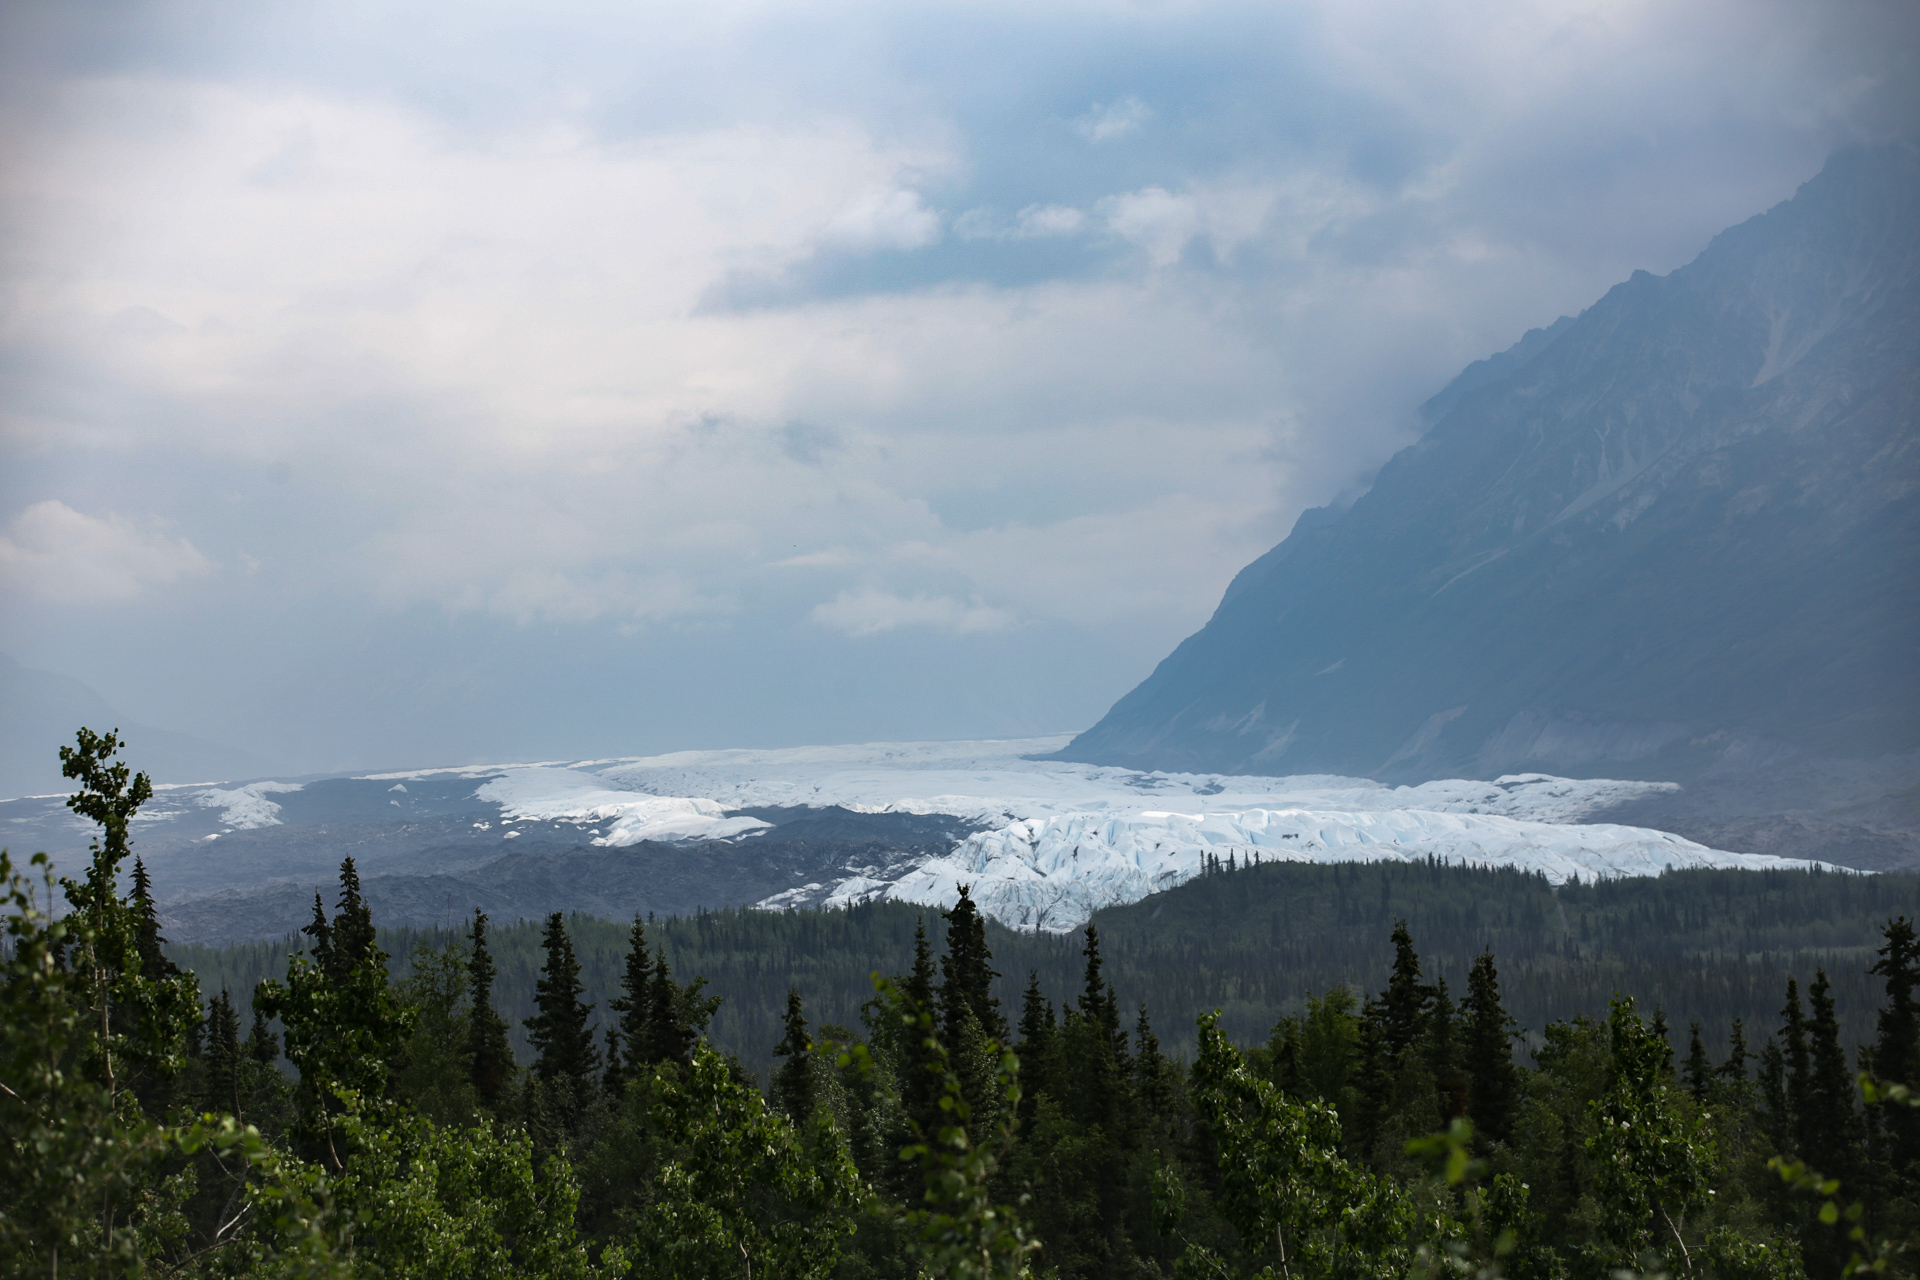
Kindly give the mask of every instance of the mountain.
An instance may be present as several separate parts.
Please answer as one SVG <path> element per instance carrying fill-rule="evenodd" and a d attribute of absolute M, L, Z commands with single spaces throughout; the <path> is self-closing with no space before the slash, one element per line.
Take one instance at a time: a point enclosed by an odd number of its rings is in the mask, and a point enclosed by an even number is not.
<path fill-rule="evenodd" d="M 1686 779 L 1789 759 L 1878 757 L 1920 749 L 1920 149 L 1906 144 L 1838 153 L 1788 201 L 1718 236 L 1695 261 L 1661 278 L 1639 271 L 1586 310 L 1469 369 L 1429 404 L 1430 430 L 1384 466 L 1372 488 L 1344 512 L 1308 511 L 1285 541 L 1236 576 L 1211 620 L 1065 750 L 1062 759 L 1153 769 L 1273 774 L 1328 772 L 1406 780 L 1543 770 L 1566 775 Z"/>
<path fill-rule="evenodd" d="M 25 667 L 9 656 L 0 653 L 0 796 L 64 793 L 71 787 L 62 775 L 58 747 L 73 743 L 75 730 L 82 725 L 102 733 L 119 727 L 129 745 L 128 757 L 160 784 L 255 776 L 272 770 L 272 763 L 254 753 L 135 723 L 120 715 L 95 689 L 74 677 Z"/>

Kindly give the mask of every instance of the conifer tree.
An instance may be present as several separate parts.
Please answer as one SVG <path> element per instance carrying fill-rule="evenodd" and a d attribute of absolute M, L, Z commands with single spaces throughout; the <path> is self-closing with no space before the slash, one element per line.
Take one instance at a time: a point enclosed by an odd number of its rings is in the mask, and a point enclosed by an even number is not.
<path fill-rule="evenodd" d="M 1742 1019 L 1734 1018 L 1729 1033 L 1729 1048 L 1727 1060 L 1715 1071 L 1719 1078 L 1744 1084 L 1747 1079 L 1747 1062 L 1750 1056 Z"/>
<path fill-rule="evenodd" d="M 325 913 L 322 896 L 317 890 L 314 896 L 313 917 L 309 924 L 300 931 L 310 939 L 307 949 L 312 962 L 321 973 L 331 975 L 336 971 L 331 925 Z"/>
<path fill-rule="evenodd" d="M 1469 973 L 1467 998 L 1463 1006 L 1462 1046 L 1469 1071 L 1469 1114 L 1477 1133 L 1494 1142 L 1505 1142 L 1509 1139 L 1518 1106 L 1519 1076 L 1513 1060 L 1512 1041 L 1516 1025 L 1502 1004 L 1498 973 L 1491 951 L 1477 957 Z"/>
<path fill-rule="evenodd" d="M 1082 993 L 1078 1000 L 1079 1013 L 1102 1030 L 1116 1066 L 1124 1067 L 1127 1057 L 1124 1031 L 1121 1026 L 1116 994 L 1103 975 L 1104 962 L 1100 952 L 1097 928 L 1089 922 L 1084 932 L 1085 945 L 1082 952 L 1086 960 Z"/>
<path fill-rule="evenodd" d="M 1135 1029 L 1135 1048 L 1133 1059 L 1135 1090 L 1149 1114 L 1158 1117 L 1171 1116 L 1173 1107 L 1172 1067 L 1163 1054 L 1157 1037 L 1151 1027 L 1147 1004 L 1141 1001 Z"/>
<path fill-rule="evenodd" d="M 515 1066 L 506 1021 L 493 1006 L 492 995 L 496 972 L 487 941 L 488 915 L 476 908 L 471 929 L 468 962 L 468 1049 L 469 1079 L 482 1105 L 496 1111 Z"/>
<path fill-rule="evenodd" d="M 1803 1155 L 1807 1149 L 1808 1090 L 1811 1083 L 1811 1069 L 1805 1016 L 1796 978 L 1787 979 L 1787 997 L 1781 1013 L 1782 1022 L 1781 1035 L 1785 1071 L 1783 1127 L 1792 1154 Z"/>
<path fill-rule="evenodd" d="M 413 1024 L 413 1013 L 400 1005 L 390 986 L 386 954 L 375 946 L 370 913 L 361 894 L 357 872 L 350 857 L 342 862 L 340 916 L 329 923 L 316 894 L 314 922 L 304 930 L 313 940 L 310 958 L 291 956 L 285 983 L 267 980 L 256 989 L 255 1007 L 282 1020 L 287 1057 L 300 1072 L 299 1101 L 305 1139 L 317 1146 L 326 1145 L 331 1118 L 341 1109 L 337 1091 L 344 1088 L 368 1098 L 384 1095 Z"/>
<path fill-rule="evenodd" d="M 1434 996 L 1434 989 L 1421 981 L 1421 965 L 1405 921 L 1397 920 L 1391 939 L 1396 951 L 1387 987 L 1375 1003 L 1390 1066 L 1397 1065 L 1402 1055 L 1419 1039 Z"/>
<path fill-rule="evenodd" d="M 1808 992 L 1811 1015 L 1807 1023 L 1809 1071 L 1805 1092 L 1805 1111 L 1801 1119 L 1800 1155 L 1827 1176 L 1841 1179 L 1844 1186 L 1855 1176 L 1860 1164 L 1860 1121 L 1853 1104 L 1855 1079 L 1839 1041 L 1838 1022 L 1830 984 L 1823 969 L 1818 969 Z"/>
<path fill-rule="evenodd" d="M 602 1057 L 604 1068 L 602 1080 L 605 1091 L 611 1097 L 617 1099 L 622 1095 L 628 1077 L 625 1064 L 626 1057 L 617 1020 L 608 1022 L 604 1027 L 605 1041 Z"/>
<path fill-rule="evenodd" d="M 937 1133 L 941 1123 L 939 1101 L 942 1082 L 939 1058 L 925 1046 L 919 1033 L 908 1029 L 900 1046 L 900 1088 L 902 1108 L 907 1119 L 918 1133 L 930 1138 Z M 922 920 L 916 920 L 914 958 L 909 972 L 899 984 L 910 1015 L 933 1014 L 935 1010 L 934 961 Z"/>
<path fill-rule="evenodd" d="M 620 984 L 623 993 L 609 1001 L 609 1009 L 618 1015 L 617 1023 L 624 1046 L 625 1062 L 624 1079 L 640 1079 L 651 1064 L 648 1056 L 652 1033 L 652 965 L 642 918 L 636 913 L 629 935 L 629 947 Z"/>
<path fill-rule="evenodd" d="M 341 894 L 332 923 L 332 957 L 335 967 L 334 976 L 343 976 L 362 962 L 371 960 L 384 964 L 388 956 L 375 946 L 376 934 L 369 907 L 364 899 L 354 860 L 350 856 L 343 859 L 340 871 Z"/>
<path fill-rule="evenodd" d="M 1705 1104 L 1714 1072 L 1702 1041 L 1700 1024 L 1696 1021 L 1690 1023 L 1689 1051 L 1684 1068 L 1684 1077 L 1688 1091 L 1697 1102 Z"/>
<path fill-rule="evenodd" d="M 772 1103 L 796 1123 L 803 1123 L 813 1115 L 816 1100 L 813 1075 L 812 1044 L 797 987 L 790 986 L 782 1038 L 774 1050 L 774 1055 L 786 1061 L 774 1071 L 770 1090 Z"/>
<path fill-rule="evenodd" d="M 534 1073 L 549 1086 L 563 1081 L 584 1082 L 598 1073 L 598 1053 L 588 1021 L 592 1006 L 580 1000 L 585 989 L 580 980 L 580 967 L 561 912 L 549 916 L 542 942 L 546 957 L 536 988 L 535 1003 L 539 1013 L 525 1020 L 530 1042 L 537 1053 Z"/>
<path fill-rule="evenodd" d="M 657 951 L 649 987 L 650 1012 L 645 1060 L 648 1065 L 690 1062 L 699 1035 L 687 1016 L 686 995 L 681 985 L 674 982 L 663 947 Z"/>
<path fill-rule="evenodd" d="M 1021 1038 L 1017 1050 L 1023 1058 L 1041 1056 L 1050 1048 L 1056 1029 L 1055 1013 L 1051 1003 L 1044 999 L 1037 971 L 1030 970 L 1030 980 L 1023 997 L 1022 1013 L 1019 1028 Z"/>
<path fill-rule="evenodd" d="M 997 1000 L 992 994 L 992 980 L 999 976 L 991 967 L 992 956 L 986 940 L 984 919 L 970 897 L 969 886 L 962 885 L 954 909 L 943 914 L 948 922 L 946 954 L 941 961 L 942 983 L 939 994 L 942 1038 L 951 1051 L 959 1052 L 962 1042 L 961 1030 L 970 1014 L 988 1038 L 1004 1045 L 1009 1034 Z"/>
<path fill-rule="evenodd" d="M 227 1112 L 237 1117 L 241 1115 L 240 1084 L 242 1069 L 242 1052 L 238 1034 L 238 1018 L 228 991 L 224 987 L 209 1005 L 207 1021 L 206 1078 L 206 1106 L 208 1110 Z"/>
<path fill-rule="evenodd" d="M 179 975 L 180 970 L 164 953 L 162 946 L 165 941 L 160 935 L 156 906 L 151 891 L 151 883 L 142 859 L 136 856 L 134 861 L 132 903 L 136 924 L 136 945 L 143 974 L 153 978 L 171 978 Z"/>
<path fill-rule="evenodd" d="M 1468 1089 L 1467 1079 L 1457 1068 L 1458 1047 L 1456 1041 L 1455 1010 L 1445 980 L 1435 983 L 1432 1003 L 1428 1013 L 1424 1037 L 1427 1065 L 1435 1084 L 1439 1114 L 1444 1121 L 1466 1113 Z"/>
<path fill-rule="evenodd" d="M 1793 1136 L 1793 1117 L 1789 1095 L 1785 1056 L 1774 1037 L 1768 1036 L 1758 1057 L 1756 1079 L 1764 1111 L 1763 1128 L 1774 1150 L 1782 1155 L 1790 1153 Z"/>
<path fill-rule="evenodd" d="M 1659 1045 L 1665 1046 L 1662 1062 L 1662 1070 L 1668 1074 L 1672 1074 L 1674 1053 L 1672 1047 L 1670 1027 L 1662 1006 L 1656 1005 L 1650 1026 L 1650 1030 Z"/>
<path fill-rule="evenodd" d="M 250 1061 L 263 1067 L 272 1067 L 279 1057 L 279 1047 L 278 1038 L 272 1030 L 268 1016 L 256 1001 L 254 1009 L 253 1020 L 245 1046 L 246 1055 Z"/>
<path fill-rule="evenodd" d="M 1037 1111 L 1038 1099 L 1043 1092 L 1050 1092 L 1057 1028 L 1054 1008 L 1043 996 L 1037 971 L 1030 971 L 1030 979 L 1023 996 L 1017 1051 L 1021 1064 L 1023 1087 L 1018 1113 L 1021 1133 L 1029 1133 Z"/>
<path fill-rule="evenodd" d="M 1914 994 L 1920 983 L 1920 944 L 1913 923 L 1904 915 L 1889 921 L 1882 931 L 1886 942 L 1869 972 L 1884 979 L 1887 1000 L 1877 1014 L 1875 1039 L 1871 1054 L 1871 1069 L 1880 1081 L 1901 1084 L 1920 1092 L 1920 1002 Z M 1888 1107 L 1880 1118 L 1885 1128 L 1886 1160 L 1897 1175 L 1920 1180 L 1920 1112 L 1906 1107 Z"/>

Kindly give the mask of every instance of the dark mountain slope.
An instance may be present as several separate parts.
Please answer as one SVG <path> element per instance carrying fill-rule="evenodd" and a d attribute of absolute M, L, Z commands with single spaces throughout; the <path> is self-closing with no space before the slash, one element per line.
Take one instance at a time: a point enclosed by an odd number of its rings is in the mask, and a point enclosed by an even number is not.
<path fill-rule="evenodd" d="M 1341 516 L 1302 519 L 1288 539 L 1235 578 L 1214 617 L 1063 754 L 1066 758 L 1153 768 L 1272 773 L 1343 772 L 1403 779 L 1541 769 L 1570 774 L 1673 777 L 1800 752 L 1858 758 L 1920 747 L 1920 148 L 1909 145 L 1840 153 L 1788 202 L 1720 235 L 1696 261 L 1662 278 L 1638 272 L 1583 313 L 1470 370 L 1434 400 L 1435 426 L 1382 470 L 1373 488 Z"/>

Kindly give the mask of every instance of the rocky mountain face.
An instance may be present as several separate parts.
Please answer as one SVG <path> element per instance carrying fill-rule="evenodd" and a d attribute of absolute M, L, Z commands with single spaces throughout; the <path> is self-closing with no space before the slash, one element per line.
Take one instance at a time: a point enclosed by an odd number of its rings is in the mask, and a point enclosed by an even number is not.
<path fill-rule="evenodd" d="M 1790 200 L 1718 236 L 1694 262 L 1661 278 L 1640 271 L 1584 311 L 1469 369 L 1430 404 L 1428 434 L 1390 461 L 1350 510 L 1307 512 L 1286 540 L 1237 575 L 1212 619 L 1061 754 L 1071 760 L 1158 769 L 1273 774 L 1332 772 L 1410 781 L 1538 770 L 1573 776 L 1696 778 L 1808 759 L 1883 758 L 1920 749 L 1920 147 L 1902 145 L 1840 153 Z"/>

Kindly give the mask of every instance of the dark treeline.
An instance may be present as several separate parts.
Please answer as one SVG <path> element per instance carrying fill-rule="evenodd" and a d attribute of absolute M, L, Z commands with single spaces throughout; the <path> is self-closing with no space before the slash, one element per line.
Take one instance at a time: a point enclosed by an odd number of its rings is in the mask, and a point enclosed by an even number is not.
<path fill-rule="evenodd" d="M 533 965 L 479 911 L 455 934 L 421 938 L 396 969 L 348 857 L 301 940 L 242 1002 L 166 954 L 149 878 L 127 843 L 149 781 L 112 761 L 117 741 L 83 731 L 61 759 L 80 787 L 69 804 L 101 827 L 86 879 L 61 881 L 62 917 L 1 850 L 0 1274 L 62 1276 L 439 1277 L 1142 1280 L 1469 1277 L 1479 1280 L 1792 1280 L 1915 1274 L 1920 1238 L 1920 947 L 1912 919 L 1860 898 L 1856 879 L 1667 877 L 1664 895 L 1612 884 L 1553 893 L 1529 877 L 1423 868 L 1225 869 L 1062 940 L 991 929 L 967 894 L 936 915 L 878 908 L 808 917 L 722 913 L 609 927 L 556 914 L 539 923 Z M 1555 1000 L 1595 965 L 1664 974 L 1677 1009 L 1690 980 L 1764 962 L 1797 967 L 1755 1016 L 1707 1026 L 1619 993 L 1519 1034 L 1511 975 L 1532 969 Z M 1237 1043 L 1217 1012 L 1167 1017 L 1147 997 L 1231 989 L 1285 1011 Z M 743 1056 L 716 1044 L 728 1000 L 704 972 L 708 962 L 779 1015 Z M 1374 948 L 1334 944 L 1404 898 L 1421 904 L 1392 918 Z M 605 946 L 617 963 L 610 986 L 590 991 L 587 962 Z M 1257 971 L 1280 954 L 1298 959 L 1285 979 Z M 1295 1004 L 1280 983 L 1328 980 Z M 528 999 L 505 992 L 510 974 L 531 977 Z M 743 1064 L 772 1050 L 765 1085 Z M 1736 1008 L 1733 986 L 1697 1006 Z M 795 974 L 827 993 L 811 1006 Z"/>
<path fill-rule="evenodd" d="M 1920 913 L 1920 876 L 1702 870 L 1554 888 L 1536 874 L 1424 864 L 1266 864 L 1195 880 L 1139 903 L 1096 913 L 1110 979 L 1128 1006 L 1144 1001 L 1167 1027 L 1190 1027 L 1202 1012 L 1220 1010 L 1222 1030 L 1240 1044 L 1261 1042 L 1279 1017 L 1300 1010 L 1307 993 L 1369 985 L 1393 958 L 1388 934 L 1400 919 L 1419 937 L 1425 970 L 1460 990 L 1474 957 L 1487 948 L 1499 955 L 1507 1006 L 1535 1043 L 1548 1023 L 1600 1008 L 1617 992 L 1665 1012 L 1671 1025 L 1725 1028 L 1737 1017 L 1759 1033 L 1774 1029 L 1786 980 L 1824 967 L 1833 979 L 1844 1044 L 1870 1039 L 1878 993 L 1865 971 L 1888 914 Z M 944 921 L 937 911 L 879 902 L 843 911 L 778 913 L 725 910 L 648 922 L 676 969 L 701 974 L 724 1001 L 710 1028 L 713 1041 L 765 1079 L 791 984 L 822 1020 L 850 1025 L 872 992 L 869 974 L 898 972 L 912 953 L 915 925 L 924 922 L 936 947 L 944 945 Z M 1049 990 L 1066 990 L 1079 980 L 1079 935 L 1021 935 L 988 923 L 988 937 L 1002 971 L 993 994 L 1012 1008 L 1033 971 Z M 287 955 L 306 939 L 218 947 L 168 947 L 172 959 L 198 974 L 204 991 L 230 990 L 243 1018 L 255 983 L 284 971 Z M 518 922 L 493 929 L 500 1006 L 513 1024 L 516 1051 L 527 1054 L 524 1028 L 542 958 L 542 922 Z M 617 992 L 627 947 L 628 923 L 574 916 L 568 923 L 596 1020 Z M 401 929 L 379 933 L 399 975 L 409 971 L 415 950 L 439 951 L 459 932 Z"/>

